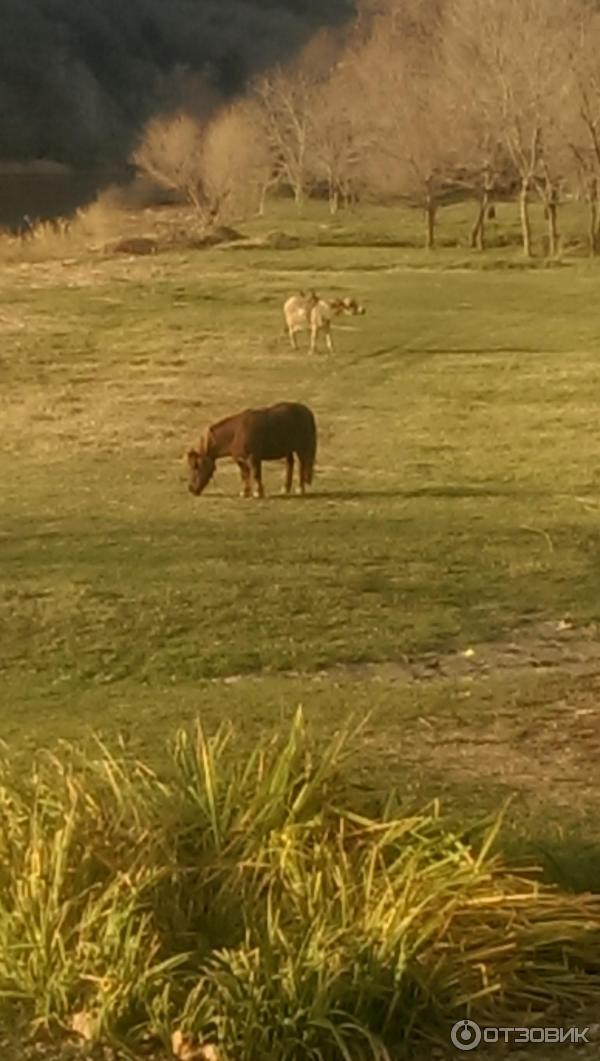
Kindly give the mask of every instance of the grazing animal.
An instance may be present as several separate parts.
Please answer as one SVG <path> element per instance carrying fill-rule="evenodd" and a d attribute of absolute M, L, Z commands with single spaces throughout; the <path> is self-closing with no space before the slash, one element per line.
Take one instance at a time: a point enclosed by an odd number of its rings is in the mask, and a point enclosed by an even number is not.
<path fill-rule="evenodd" d="M 291 492 L 295 454 L 299 464 L 299 494 L 305 494 L 305 485 L 312 482 L 317 443 L 317 433 L 314 415 L 308 407 L 300 403 L 282 402 L 266 408 L 248 409 L 213 424 L 206 430 L 198 447 L 189 450 L 187 456 L 190 473 L 189 491 L 197 496 L 201 494 L 214 474 L 217 459 L 228 455 L 235 460 L 240 470 L 242 482 L 242 497 L 264 497 L 261 472 L 261 461 L 286 459 L 285 494 Z"/>
<path fill-rule="evenodd" d="M 350 315 L 365 315 L 365 308 L 354 299 L 347 297 L 342 299 L 336 298 L 327 300 L 320 297 L 313 291 L 307 297 L 303 292 L 286 299 L 283 308 L 285 324 L 293 350 L 297 349 L 296 333 L 308 326 L 311 336 L 309 353 L 315 353 L 318 335 L 323 332 L 329 352 L 334 352 L 331 334 L 331 322 L 333 317 L 341 314 Z"/>

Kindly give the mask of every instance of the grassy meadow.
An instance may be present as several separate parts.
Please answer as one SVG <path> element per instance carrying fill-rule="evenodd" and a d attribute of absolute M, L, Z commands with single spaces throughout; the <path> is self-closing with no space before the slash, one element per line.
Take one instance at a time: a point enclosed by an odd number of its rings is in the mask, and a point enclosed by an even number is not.
<path fill-rule="evenodd" d="M 553 873 L 576 887 L 596 881 L 596 824 L 600 798 L 596 696 L 600 673 L 592 626 L 600 616 L 600 439 L 596 425 L 600 393 L 600 271 L 583 257 L 526 267 L 515 244 L 516 208 L 502 203 L 492 232 L 498 244 L 483 255 L 449 244 L 468 234 L 468 208 L 454 207 L 441 214 L 440 249 L 429 254 L 417 248 L 421 219 L 396 208 L 330 216 L 316 205 L 300 221 L 282 210 L 240 227 L 250 237 L 278 228 L 299 238 L 294 247 L 228 246 L 131 258 L 66 251 L 54 259 L 6 260 L 0 267 L 0 498 L 0 671 L 3 737 L 13 757 L 26 759 L 34 748 L 99 733 L 111 747 L 119 734 L 126 749 L 161 766 L 166 737 L 200 714 L 209 733 L 225 719 L 234 722 L 242 750 L 291 721 L 299 705 L 324 743 L 348 718 L 365 719 L 346 778 L 361 806 L 377 804 L 396 786 L 399 805 L 410 810 L 435 796 L 462 821 L 480 818 L 513 796 L 504 843 L 546 855 Z M 188 495 L 183 454 L 208 423 L 239 409 L 282 399 L 303 400 L 315 410 L 320 434 L 315 483 L 309 498 L 281 498 L 283 468 L 266 465 L 264 503 L 239 499 L 237 469 L 225 462 L 201 499 Z M 292 352 L 282 329 L 281 303 L 290 292 L 314 287 L 320 294 L 352 294 L 365 301 L 367 316 L 339 321 L 332 357 Z M 577 230 L 575 206 L 564 226 Z"/>

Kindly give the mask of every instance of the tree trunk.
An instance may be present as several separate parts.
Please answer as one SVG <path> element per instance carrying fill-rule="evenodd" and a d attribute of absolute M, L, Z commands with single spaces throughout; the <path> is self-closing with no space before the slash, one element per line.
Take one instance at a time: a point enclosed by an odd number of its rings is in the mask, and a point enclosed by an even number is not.
<path fill-rule="evenodd" d="M 471 233 L 470 244 L 471 248 L 483 251 L 485 248 L 485 224 L 486 220 L 489 216 L 489 201 L 490 197 L 488 188 L 484 188 L 480 200 L 478 216 L 472 228 Z"/>
<path fill-rule="evenodd" d="M 531 237 L 531 228 L 529 212 L 528 194 L 529 190 L 529 178 L 523 178 L 519 198 L 520 216 L 523 245 L 523 253 L 528 258 L 532 256 Z"/>
<path fill-rule="evenodd" d="M 589 236 L 589 256 L 595 256 L 597 252 L 597 237 L 598 215 L 598 210 L 597 201 L 590 200 Z"/>
<path fill-rule="evenodd" d="M 267 193 L 268 193 L 269 184 L 266 183 L 261 186 L 259 198 L 258 211 L 258 216 L 263 217 L 265 213 Z"/>
<path fill-rule="evenodd" d="M 344 209 L 352 211 L 356 205 L 357 197 L 355 190 L 351 184 L 347 184 L 342 189 L 342 196 Z"/>
<path fill-rule="evenodd" d="M 474 224 L 472 227 L 470 237 L 470 247 L 473 249 L 483 249 L 484 239 L 485 212 L 482 200 L 479 205 L 478 215 Z"/>
<path fill-rule="evenodd" d="M 302 209 L 304 204 L 304 188 L 302 182 L 297 182 L 294 187 L 294 200 L 296 208 L 299 213 Z"/>
<path fill-rule="evenodd" d="M 425 243 L 426 249 L 433 249 L 435 245 L 435 231 L 436 209 L 436 204 L 432 198 L 428 197 L 426 201 L 425 210 L 426 229 L 425 238 Z"/>
<path fill-rule="evenodd" d="M 546 253 L 549 258 L 555 258 L 559 252 L 560 240 L 558 229 L 558 195 L 556 186 L 546 168 L 543 181 L 536 182 L 537 189 L 543 204 L 543 212 L 548 228 L 548 234 L 546 244 L 547 248 Z"/>
<path fill-rule="evenodd" d="M 548 214 L 549 255 L 553 258 L 557 256 L 559 245 L 559 237 L 558 228 L 557 209 L 558 209 L 554 191 L 547 207 Z"/>
<path fill-rule="evenodd" d="M 592 178 L 589 183 L 588 199 L 590 208 L 589 221 L 589 252 L 590 256 L 596 256 L 598 249 L 598 224 L 599 220 L 598 213 L 598 183 L 596 178 Z"/>
<path fill-rule="evenodd" d="M 329 211 L 331 215 L 337 214 L 339 206 L 339 185 L 336 181 L 331 173 L 328 174 L 328 193 Z"/>

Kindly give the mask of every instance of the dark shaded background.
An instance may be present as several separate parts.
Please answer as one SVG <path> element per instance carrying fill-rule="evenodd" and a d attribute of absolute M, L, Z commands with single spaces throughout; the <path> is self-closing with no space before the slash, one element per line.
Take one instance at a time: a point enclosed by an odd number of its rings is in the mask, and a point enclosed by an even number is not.
<path fill-rule="evenodd" d="M 291 57 L 319 27 L 339 24 L 353 12 L 351 0 L 111 0 L 0 0 L 0 162 L 50 158 L 81 171 L 72 181 L 74 197 L 81 203 L 123 168 L 137 133 L 150 114 L 177 101 L 184 85 L 200 74 L 226 96 L 242 90 L 248 78 L 268 65 Z M 64 199 L 65 177 L 30 176 L 28 187 L 19 187 L 14 175 L 0 174 L 0 223 L 20 212 L 49 216 L 48 207 L 36 211 L 35 188 L 52 187 Z"/>

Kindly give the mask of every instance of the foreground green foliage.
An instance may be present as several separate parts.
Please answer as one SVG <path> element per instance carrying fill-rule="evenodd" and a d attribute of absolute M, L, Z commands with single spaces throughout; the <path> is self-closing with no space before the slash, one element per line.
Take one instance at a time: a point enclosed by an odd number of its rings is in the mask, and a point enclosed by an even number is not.
<path fill-rule="evenodd" d="M 174 1030 L 215 1045 L 234 1060 L 393 1057 L 412 1043 L 446 1037 L 448 1022 L 467 1013 L 490 1021 L 544 1013 L 553 1002 L 577 1006 L 600 989 L 600 899 L 589 896 L 570 897 L 507 868 L 491 851 L 497 827 L 471 846 L 450 832 L 434 809 L 410 818 L 398 817 L 391 802 L 379 818 L 367 818 L 347 808 L 339 772 L 349 748 L 344 733 L 318 753 L 299 713 L 288 736 L 245 756 L 233 751 L 235 736 L 228 727 L 208 739 L 201 726 L 177 732 L 171 747 L 171 769 L 161 778 L 142 761 L 113 756 L 99 744 L 93 756 L 69 744 L 55 757 L 40 755 L 26 777 L 7 759 L 2 763 L 0 789 L 0 1000 L 7 1023 L 19 1015 L 54 1028 L 86 1020 L 87 1035 L 139 1039 L 149 1035 L 168 1042 Z"/>

